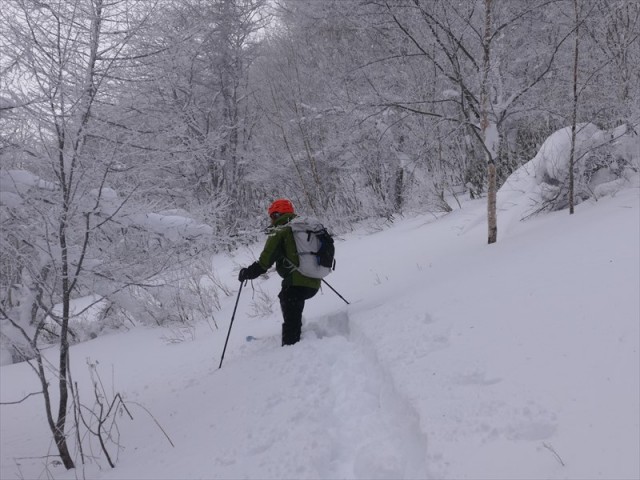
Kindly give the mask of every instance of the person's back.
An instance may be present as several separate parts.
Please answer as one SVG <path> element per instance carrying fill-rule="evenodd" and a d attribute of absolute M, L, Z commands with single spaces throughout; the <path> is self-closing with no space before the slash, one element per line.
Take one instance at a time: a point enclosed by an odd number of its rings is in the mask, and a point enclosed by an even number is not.
<path fill-rule="evenodd" d="M 249 266 L 240 270 L 238 278 L 241 282 L 254 279 L 266 272 L 275 263 L 277 272 L 282 278 L 282 288 L 279 294 L 280 303 L 283 316 L 282 333 L 282 345 L 291 345 L 300 341 L 302 322 L 302 314 L 306 300 L 313 297 L 320 287 L 321 280 L 303 275 L 297 269 L 300 263 L 293 232 L 289 224 L 296 216 L 293 205 L 288 199 L 278 199 L 272 203 L 268 210 L 271 221 L 272 227 L 262 252 L 258 260 Z"/>

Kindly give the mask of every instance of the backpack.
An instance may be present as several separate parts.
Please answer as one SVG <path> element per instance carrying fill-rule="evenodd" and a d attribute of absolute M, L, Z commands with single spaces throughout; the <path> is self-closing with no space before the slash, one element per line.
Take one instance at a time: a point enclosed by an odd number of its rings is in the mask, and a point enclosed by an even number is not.
<path fill-rule="evenodd" d="M 299 259 L 298 271 L 307 277 L 321 279 L 330 274 L 335 268 L 335 249 L 333 237 L 322 224 L 314 220 L 303 221 L 299 219 L 295 219 L 288 224 L 291 228 L 294 238 Z"/>

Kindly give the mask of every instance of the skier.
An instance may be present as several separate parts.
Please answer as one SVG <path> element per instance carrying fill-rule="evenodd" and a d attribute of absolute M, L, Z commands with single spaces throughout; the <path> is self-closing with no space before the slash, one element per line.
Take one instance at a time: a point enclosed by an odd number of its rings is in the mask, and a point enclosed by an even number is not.
<path fill-rule="evenodd" d="M 282 198 L 274 201 L 269 207 L 268 212 L 272 226 L 263 250 L 257 261 L 247 267 L 240 270 L 238 278 L 240 282 L 252 280 L 265 273 L 275 262 L 277 272 L 282 278 L 282 288 L 278 296 L 283 316 L 282 333 L 282 345 L 292 345 L 300 341 L 302 322 L 302 314 L 306 300 L 312 298 L 320 288 L 321 279 L 306 277 L 294 268 L 300 264 L 292 229 L 286 225 L 296 217 L 293 204 L 290 200 Z"/>

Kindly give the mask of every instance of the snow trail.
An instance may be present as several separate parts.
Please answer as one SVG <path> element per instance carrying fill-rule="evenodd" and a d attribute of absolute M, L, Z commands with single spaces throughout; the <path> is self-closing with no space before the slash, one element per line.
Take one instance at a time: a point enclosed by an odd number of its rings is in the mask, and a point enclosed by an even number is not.
<path fill-rule="evenodd" d="M 262 345 L 254 343 L 226 374 L 231 375 L 232 368 L 245 373 L 256 390 L 245 396 L 265 399 L 256 402 L 249 415 L 256 417 L 249 424 L 246 436 L 237 440 L 234 450 L 240 449 L 251 455 L 243 461 L 255 464 L 248 470 L 261 469 L 265 478 L 426 478 L 426 443 L 417 429 L 417 417 L 397 395 L 384 371 L 369 350 L 350 340 L 350 330 L 347 312 L 340 312 L 306 322 L 302 341 L 297 345 L 280 349 L 277 345 L 278 337 L 266 338 Z M 215 466 L 220 478 L 241 476 L 241 469 L 222 460 Z M 278 468 L 262 457 L 283 458 L 283 462 Z M 227 450 L 227 458 L 233 457 L 233 452 Z"/>
<path fill-rule="evenodd" d="M 171 395 L 156 395 L 159 386 L 148 383 L 128 396 L 147 406 L 151 412 L 170 412 L 159 420 L 175 444 L 175 448 L 170 447 L 153 422 L 141 419 L 121 426 L 123 439 L 144 435 L 150 442 L 136 445 L 133 455 L 123 455 L 116 469 L 101 472 L 100 479 L 145 478 L 145 465 L 160 462 L 161 479 L 198 477 L 198 472 L 207 471 L 206 478 L 234 479 L 258 476 L 267 479 L 299 479 L 312 478 L 335 479 L 429 478 L 426 466 L 426 439 L 420 434 L 418 416 L 397 393 L 388 375 L 368 347 L 352 340 L 347 311 L 311 318 L 305 325 L 301 343 L 281 348 L 279 335 L 264 336 L 235 346 L 225 358 L 224 367 L 218 371 L 215 360 L 192 370 L 182 370 L 182 380 L 173 386 Z M 201 412 L 198 423 L 191 421 L 195 412 Z"/>

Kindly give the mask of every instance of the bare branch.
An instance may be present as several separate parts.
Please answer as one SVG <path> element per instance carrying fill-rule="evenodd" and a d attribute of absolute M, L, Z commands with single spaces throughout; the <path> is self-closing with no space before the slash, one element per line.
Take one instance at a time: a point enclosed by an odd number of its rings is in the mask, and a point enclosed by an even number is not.
<path fill-rule="evenodd" d="M 23 402 L 31 396 L 43 394 L 43 390 L 38 392 L 34 392 L 27 395 L 21 399 L 16 401 L 2 402 L 0 402 L 0 405 L 9 405 L 18 404 Z"/>

